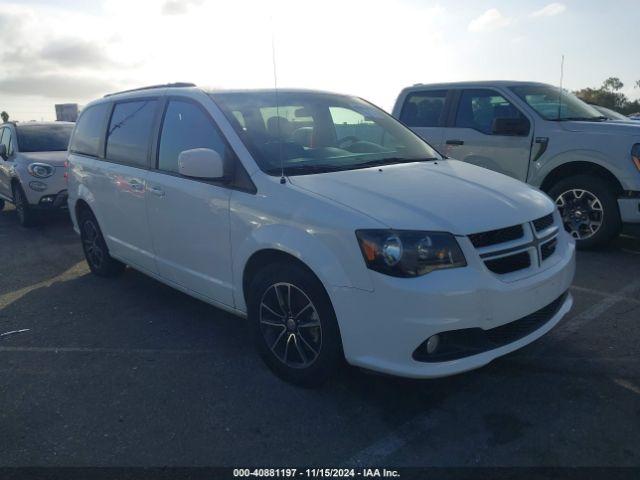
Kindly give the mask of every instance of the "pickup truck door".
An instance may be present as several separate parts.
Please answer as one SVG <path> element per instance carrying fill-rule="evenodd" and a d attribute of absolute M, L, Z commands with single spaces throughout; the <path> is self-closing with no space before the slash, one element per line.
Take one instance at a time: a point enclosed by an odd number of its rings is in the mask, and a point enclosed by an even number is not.
<path fill-rule="evenodd" d="M 445 89 L 440 89 L 436 90 L 427 90 L 413 91 L 408 93 L 401 105 L 399 112 L 395 112 L 397 118 L 437 150 L 443 153 L 442 143 L 448 103 L 449 91 Z"/>
<path fill-rule="evenodd" d="M 443 153 L 447 156 L 499 172 L 523 181 L 527 180 L 533 134 L 533 124 L 530 119 L 498 91 L 486 88 L 473 88 L 459 91 L 445 130 L 443 144 Z M 505 132 L 504 128 L 499 129 L 500 124 L 504 125 L 505 119 L 521 127 L 513 131 Z"/>

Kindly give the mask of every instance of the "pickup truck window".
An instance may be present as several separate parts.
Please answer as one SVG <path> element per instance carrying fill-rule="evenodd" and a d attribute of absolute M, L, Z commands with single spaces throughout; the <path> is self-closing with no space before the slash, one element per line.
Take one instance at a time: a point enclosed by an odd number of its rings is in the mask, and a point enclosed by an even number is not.
<path fill-rule="evenodd" d="M 489 135 L 493 134 L 493 128 L 494 120 L 498 118 L 507 119 L 518 119 L 525 118 L 519 110 L 515 107 L 505 98 L 495 91 L 486 89 L 471 89 L 469 90 L 464 90 L 460 98 L 457 111 L 455 123 L 455 127 L 462 128 L 469 128 L 477 130 L 485 134 Z"/>
<path fill-rule="evenodd" d="M 400 120 L 408 126 L 413 127 L 436 127 L 441 125 L 441 119 L 447 95 L 447 90 L 434 90 L 434 91 L 412 92 L 406 98 L 400 116 Z"/>
<path fill-rule="evenodd" d="M 569 92 L 563 91 L 562 96 L 559 88 L 546 85 L 528 85 L 512 87 L 510 89 L 536 111 L 540 115 L 545 119 L 558 121 L 569 120 L 600 121 L 607 119 L 595 109 L 584 102 Z"/>

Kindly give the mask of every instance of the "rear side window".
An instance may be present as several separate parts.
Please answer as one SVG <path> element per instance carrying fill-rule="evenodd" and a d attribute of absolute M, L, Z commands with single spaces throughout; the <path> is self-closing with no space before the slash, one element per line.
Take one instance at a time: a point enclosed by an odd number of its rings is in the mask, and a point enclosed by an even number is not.
<path fill-rule="evenodd" d="M 119 103 L 115 105 L 107 133 L 106 156 L 108 160 L 140 167 L 147 167 L 147 162 L 150 140 L 157 103 L 155 99 L 144 100 Z"/>
<path fill-rule="evenodd" d="M 158 169 L 170 172 L 178 172 L 178 156 L 182 151 L 198 148 L 206 148 L 217 151 L 223 159 L 226 154 L 226 145 L 223 138 L 209 116 L 197 106 L 189 102 L 174 100 L 168 103 L 163 123 L 158 154 Z"/>
<path fill-rule="evenodd" d="M 455 127 L 462 128 L 469 128 L 477 130 L 488 135 L 493 134 L 493 123 L 496 118 L 505 118 L 514 119 L 525 118 L 520 111 L 501 95 L 497 91 L 482 89 L 476 90 L 465 90 L 461 95 L 455 121 Z"/>
<path fill-rule="evenodd" d="M 441 120 L 446 100 L 447 94 L 446 90 L 415 92 L 409 94 L 406 98 L 400 116 L 400 120 L 408 126 L 413 127 L 436 127 L 441 125 Z"/>
<path fill-rule="evenodd" d="M 103 129 L 110 104 L 106 103 L 87 107 L 82 113 L 77 123 L 69 148 L 70 152 L 92 156 L 98 156 L 100 143 L 104 133 Z"/>

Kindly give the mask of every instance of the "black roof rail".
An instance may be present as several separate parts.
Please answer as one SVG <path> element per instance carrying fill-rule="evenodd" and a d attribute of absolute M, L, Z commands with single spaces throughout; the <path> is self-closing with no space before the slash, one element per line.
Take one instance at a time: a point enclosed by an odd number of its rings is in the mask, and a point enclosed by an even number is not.
<path fill-rule="evenodd" d="M 104 98 L 119 94 L 146 90 L 150 89 L 163 88 L 177 88 L 192 87 L 196 87 L 195 83 L 185 82 L 176 82 L 174 83 L 160 84 L 130 89 L 117 92 L 111 93 L 104 95 Z"/>

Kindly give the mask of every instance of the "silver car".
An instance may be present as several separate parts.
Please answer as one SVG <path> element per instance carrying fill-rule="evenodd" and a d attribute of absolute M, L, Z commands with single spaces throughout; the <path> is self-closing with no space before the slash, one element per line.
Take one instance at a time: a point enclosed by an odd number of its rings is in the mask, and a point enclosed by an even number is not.
<path fill-rule="evenodd" d="M 46 211 L 50 212 L 67 208 L 67 197 L 66 182 L 64 177 L 66 154 L 69 140 L 74 124 L 67 122 L 18 123 L 11 122 L 0 125 L 0 211 L 4 208 L 6 200 L 14 204 L 21 224 L 26 227 L 36 224 L 40 213 Z"/>

